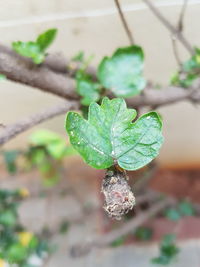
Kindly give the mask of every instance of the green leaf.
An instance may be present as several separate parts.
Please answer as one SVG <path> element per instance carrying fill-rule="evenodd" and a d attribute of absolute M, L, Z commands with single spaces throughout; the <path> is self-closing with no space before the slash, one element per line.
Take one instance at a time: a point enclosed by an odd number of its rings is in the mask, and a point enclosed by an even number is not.
<path fill-rule="evenodd" d="M 56 173 L 54 176 L 44 177 L 44 179 L 42 181 L 44 186 L 49 187 L 51 187 L 57 184 L 60 179 L 60 178 Z"/>
<path fill-rule="evenodd" d="M 165 214 L 167 218 L 173 221 L 178 221 L 181 217 L 181 215 L 178 210 L 173 208 L 170 208 L 166 210 L 166 214 Z"/>
<path fill-rule="evenodd" d="M 82 95 L 81 103 L 82 105 L 89 106 L 91 102 L 96 102 L 99 100 L 100 96 L 100 92 L 101 88 L 99 84 L 95 82 L 92 81 L 91 77 L 85 74 L 83 74 L 79 73 L 76 78 L 76 84 L 77 92 L 81 97 Z"/>
<path fill-rule="evenodd" d="M 48 152 L 53 158 L 57 159 L 61 159 L 67 154 L 66 151 L 68 147 L 66 145 L 66 140 L 59 135 L 55 133 L 48 130 L 42 129 L 44 130 L 39 130 L 33 133 L 30 137 L 30 142 L 32 145 L 39 146 L 45 146 Z"/>
<path fill-rule="evenodd" d="M 79 51 L 76 55 L 72 57 L 73 62 L 74 61 L 83 62 L 84 60 L 84 52 L 83 51 Z"/>
<path fill-rule="evenodd" d="M 39 35 L 36 41 L 36 42 L 39 46 L 41 51 L 45 51 L 52 43 L 56 37 L 57 31 L 57 29 L 50 29 L 48 30 L 43 33 Z"/>
<path fill-rule="evenodd" d="M 161 255 L 158 257 L 156 257 L 152 259 L 152 263 L 162 265 L 166 265 L 170 264 L 170 258 L 165 255 Z"/>
<path fill-rule="evenodd" d="M 157 257 L 152 259 L 152 262 L 156 264 L 167 265 L 171 263 L 179 252 L 179 248 L 174 244 L 176 237 L 174 234 L 167 234 L 167 236 L 166 234 L 161 242 L 160 247 L 160 255 Z"/>
<path fill-rule="evenodd" d="M 6 80 L 6 76 L 4 74 L 0 74 L 0 81 L 2 81 Z"/>
<path fill-rule="evenodd" d="M 59 227 L 59 233 L 61 234 L 66 233 L 69 229 L 70 224 L 69 223 L 69 222 L 65 220 L 63 221 L 62 221 Z"/>
<path fill-rule="evenodd" d="M 111 57 L 104 57 L 99 66 L 98 65 L 98 70 L 97 75 L 100 81 L 104 87 L 112 91 L 116 96 L 127 97 L 133 96 L 139 94 L 144 87 L 145 87 L 146 83 L 142 75 L 143 69 L 144 55 L 141 47 L 137 46 L 126 47 L 117 49 Z"/>
<path fill-rule="evenodd" d="M 16 160 L 19 154 L 19 151 L 15 150 L 9 150 L 11 151 L 7 151 L 3 152 L 4 160 L 8 171 L 12 174 L 14 174 L 17 170 Z"/>
<path fill-rule="evenodd" d="M 55 38 L 57 31 L 56 29 L 50 29 L 38 36 L 36 42 L 32 41 L 24 42 L 19 41 L 17 42 L 13 42 L 12 45 L 14 51 L 21 55 L 25 57 L 31 58 L 35 64 L 40 64 L 44 61 L 45 57 L 45 51 Z"/>
<path fill-rule="evenodd" d="M 161 248 L 170 246 L 172 244 L 175 242 L 176 238 L 175 234 L 168 234 L 164 235 L 164 236 L 161 242 Z"/>
<path fill-rule="evenodd" d="M 133 109 L 127 109 L 125 101 L 120 98 L 109 100 L 106 96 L 102 101 L 101 107 L 96 103 L 91 103 L 89 109 L 88 120 L 83 119 L 81 115 L 75 112 L 68 112 L 66 120 L 66 129 L 69 135 L 71 144 L 82 156 L 86 163 L 97 169 L 104 169 L 113 165 L 115 160 L 123 169 L 130 170 L 135 170 L 144 166 L 156 157 L 163 141 L 163 138 L 161 133 L 162 123 L 160 117 L 156 112 L 152 112 L 145 114 L 132 124 L 132 120 L 136 117 L 136 111 Z"/>
<path fill-rule="evenodd" d="M 41 53 L 39 45 L 36 43 L 31 41 L 29 42 L 23 42 L 19 41 L 17 42 L 13 42 L 12 45 L 13 49 L 19 54 L 25 57 L 31 58 L 35 64 L 39 64 L 43 62 L 44 58 L 44 54 L 42 53 Z"/>
<path fill-rule="evenodd" d="M 151 228 L 145 227 L 138 227 L 135 232 L 134 234 L 136 238 L 138 238 L 140 240 L 146 241 L 151 239 L 153 234 L 153 232 Z"/>
<path fill-rule="evenodd" d="M 196 48 L 195 47 L 195 52 L 190 59 L 184 62 L 182 68 L 180 72 L 175 73 L 171 79 L 171 84 L 178 86 L 180 86 L 186 88 L 190 87 L 197 78 L 199 78 L 200 68 L 200 49 Z"/>
<path fill-rule="evenodd" d="M 35 147 L 31 149 L 30 154 L 30 159 L 32 164 L 35 165 L 39 165 L 43 164 L 43 163 L 46 158 L 46 154 L 44 150 L 45 149 L 39 148 L 35 148 Z"/>
<path fill-rule="evenodd" d="M 190 87 L 193 83 L 199 76 L 198 74 L 194 73 L 185 73 L 181 75 L 182 74 L 176 73 L 175 73 L 173 77 L 171 79 L 171 84 L 175 85 L 176 86 L 180 86 L 186 88 Z"/>
<path fill-rule="evenodd" d="M 125 242 L 126 237 L 122 236 L 124 237 L 121 237 L 115 240 L 111 243 L 111 247 L 117 247 L 122 246 Z"/>
<path fill-rule="evenodd" d="M 13 227 L 15 225 L 17 218 L 16 219 L 16 214 L 10 210 L 6 210 L 0 214 L 0 224 L 4 225 L 8 227 Z"/>
<path fill-rule="evenodd" d="M 191 216 L 195 215 L 194 207 L 193 207 L 192 203 L 191 203 L 187 201 L 184 201 L 180 202 L 178 207 L 180 212 L 183 216 Z"/>
<path fill-rule="evenodd" d="M 24 247 L 20 244 L 14 244 L 10 247 L 9 248 L 7 252 L 7 256 L 9 260 L 11 263 L 18 262 L 22 261 L 23 260 L 27 257 L 27 248 Z"/>

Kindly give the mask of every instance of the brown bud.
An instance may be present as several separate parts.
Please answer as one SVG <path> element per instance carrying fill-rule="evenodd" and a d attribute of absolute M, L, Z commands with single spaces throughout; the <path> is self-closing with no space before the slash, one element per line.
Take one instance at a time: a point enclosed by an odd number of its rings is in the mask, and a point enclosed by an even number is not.
<path fill-rule="evenodd" d="M 135 204 L 135 198 L 131 189 L 127 182 L 128 178 L 125 172 L 126 171 L 122 171 L 119 169 L 114 167 L 111 169 L 107 170 L 107 171 L 102 183 L 102 191 L 105 197 L 104 209 L 108 212 L 109 216 L 114 218 L 118 220 L 120 220 L 122 216 L 132 209 Z"/>

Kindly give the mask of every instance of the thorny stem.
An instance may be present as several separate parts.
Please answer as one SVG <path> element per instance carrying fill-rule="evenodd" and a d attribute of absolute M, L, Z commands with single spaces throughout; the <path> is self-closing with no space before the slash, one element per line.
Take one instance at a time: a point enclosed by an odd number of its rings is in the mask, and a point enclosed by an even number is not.
<path fill-rule="evenodd" d="M 126 20 L 120 5 L 119 0 L 114 0 L 117 8 L 118 10 L 119 15 L 121 19 L 123 26 L 129 39 L 131 45 L 134 45 L 134 39 L 130 29 L 129 28 L 128 24 Z"/>

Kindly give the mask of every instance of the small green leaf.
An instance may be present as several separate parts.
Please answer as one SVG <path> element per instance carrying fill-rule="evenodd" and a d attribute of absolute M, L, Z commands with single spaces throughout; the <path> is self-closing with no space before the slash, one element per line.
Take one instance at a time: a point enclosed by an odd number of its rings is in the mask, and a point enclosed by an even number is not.
<path fill-rule="evenodd" d="M 0 81 L 2 81 L 6 80 L 6 76 L 4 74 L 0 74 Z"/>
<path fill-rule="evenodd" d="M 12 174 L 14 174 L 17 170 L 16 160 L 19 154 L 19 151 L 15 150 L 9 150 L 11 151 L 7 151 L 3 152 L 4 160 L 8 171 Z"/>
<path fill-rule="evenodd" d="M 28 252 L 26 247 L 24 247 L 20 244 L 18 244 L 16 243 L 9 247 L 8 251 L 7 252 L 7 256 L 10 262 L 12 263 L 19 262 L 25 259 L 26 259 L 27 255 Z"/>
<path fill-rule="evenodd" d="M 139 94 L 144 87 L 145 87 L 146 83 L 142 75 L 143 70 L 143 66 L 144 56 L 142 49 L 138 46 L 131 46 L 117 49 L 111 57 L 105 57 L 101 62 L 98 68 L 97 75 L 102 85 L 106 88 L 112 91 L 116 96 L 127 97 L 133 96 Z"/>
<path fill-rule="evenodd" d="M 35 41 L 21 42 L 22 41 L 14 42 L 12 44 L 13 50 L 19 54 L 25 57 L 31 58 L 34 63 L 36 64 L 40 64 L 44 61 L 45 57 L 45 51 L 55 38 L 57 30 L 55 29 L 50 29 L 38 36 L 37 40 L 34 42 Z"/>
<path fill-rule="evenodd" d="M 13 227 L 15 225 L 17 218 L 16 219 L 16 214 L 10 210 L 5 210 L 4 212 L 0 214 L 0 224 L 4 225 L 8 227 Z"/>
<path fill-rule="evenodd" d="M 56 174 L 53 176 L 45 177 L 42 181 L 44 186 L 49 187 L 55 186 L 58 182 L 60 179 L 60 177 Z"/>
<path fill-rule="evenodd" d="M 165 255 L 161 255 L 158 257 L 156 257 L 152 259 L 152 263 L 162 265 L 166 265 L 170 264 L 171 260 L 170 262 L 170 258 Z"/>
<path fill-rule="evenodd" d="M 115 240 L 111 243 L 111 247 L 118 247 L 123 245 L 125 241 L 126 238 L 125 237 L 121 237 Z"/>
<path fill-rule="evenodd" d="M 193 203 L 191 203 L 187 201 L 184 201 L 180 202 L 178 207 L 180 212 L 183 216 L 193 216 L 195 213 L 194 208 L 192 204 Z"/>
<path fill-rule="evenodd" d="M 62 159 L 66 154 L 66 142 L 64 138 L 57 134 L 48 130 L 42 129 L 44 130 L 39 130 L 33 133 L 30 137 L 30 143 L 35 146 L 44 146 L 52 157 L 56 159 Z"/>
<path fill-rule="evenodd" d="M 151 228 L 145 227 L 138 227 L 135 232 L 134 234 L 136 238 L 138 238 L 140 240 L 146 241 L 151 239 L 153 234 L 153 232 Z"/>
<path fill-rule="evenodd" d="M 194 81 L 198 78 L 199 78 L 200 68 L 200 49 L 196 48 L 195 47 L 195 52 L 190 59 L 186 61 L 183 63 L 181 71 L 175 73 L 171 79 L 171 84 L 178 86 L 180 86 L 186 88 L 191 87 Z"/>
<path fill-rule="evenodd" d="M 56 37 L 57 31 L 57 29 L 50 29 L 48 30 L 43 33 L 39 35 L 36 41 L 36 42 L 39 46 L 41 51 L 45 51 L 52 43 Z"/>
<path fill-rule="evenodd" d="M 76 78 L 76 82 L 77 92 L 81 97 L 82 95 L 81 103 L 82 105 L 89 106 L 91 102 L 96 102 L 99 100 L 100 96 L 100 92 L 101 88 L 99 84 L 95 82 L 92 81 L 91 77 L 83 73 L 78 73 L 78 74 Z"/>
<path fill-rule="evenodd" d="M 41 53 L 39 45 L 36 43 L 31 41 L 29 42 L 23 42 L 19 41 L 17 42 L 13 42 L 12 45 L 13 49 L 19 54 L 25 57 L 31 58 L 32 59 L 34 63 L 39 64 L 44 60 L 44 56 L 43 53 Z"/>
<path fill-rule="evenodd" d="M 171 263 L 175 258 L 176 256 L 179 252 L 179 248 L 175 245 L 175 241 L 176 237 L 174 234 L 166 234 L 160 244 L 160 255 L 157 257 L 152 259 L 152 263 L 163 265 L 167 265 Z"/>
<path fill-rule="evenodd" d="M 34 165 L 39 165 L 43 164 L 44 161 L 46 157 L 46 153 L 44 149 L 42 148 L 33 147 L 32 149 L 31 147 L 29 154 L 31 163 Z"/>
<path fill-rule="evenodd" d="M 80 51 L 73 57 L 72 58 L 73 61 L 83 62 L 84 60 L 84 52 L 83 51 Z"/>
<path fill-rule="evenodd" d="M 181 217 L 181 215 L 178 210 L 173 208 L 169 208 L 169 210 L 168 208 L 165 214 L 167 218 L 173 221 L 178 221 Z"/>
<path fill-rule="evenodd" d="M 69 222 L 65 220 L 63 221 L 62 221 L 59 228 L 59 232 L 62 234 L 67 232 L 69 229 L 70 224 L 69 223 Z"/>
<path fill-rule="evenodd" d="M 161 247 L 163 248 L 164 247 L 168 247 L 169 246 L 176 241 L 176 236 L 173 234 L 168 234 L 164 235 L 164 236 L 161 242 Z"/>
<path fill-rule="evenodd" d="M 66 120 L 66 129 L 69 135 L 71 144 L 81 155 L 86 162 L 93 167 L 99 169 L 104 169 L 113 165 L 116 160 L 121 168 L 128 170 L 135 170 L 144 166 L 156 157 L 163 141 L 163 138 L 161 133 L 162 123 L 160 117 L 156 112 L 152 112 L 145 114 L 132 124 L 132 120 L 136 117 L 136 111 L 133 109 L 127 109 L 125 101 L 120 98 L 109 100 L 106 96 L 102 101 L 101 107 L 96 103 L 91 103 L 89 109 L 88 120 L 83 119 L 83 117 L 77 113 L 73 112 L 68 112 Z"/>

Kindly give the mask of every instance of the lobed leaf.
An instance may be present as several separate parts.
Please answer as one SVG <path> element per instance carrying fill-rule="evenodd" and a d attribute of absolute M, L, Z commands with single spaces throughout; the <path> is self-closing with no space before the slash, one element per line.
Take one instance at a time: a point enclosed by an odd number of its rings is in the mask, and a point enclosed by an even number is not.
<path fill-rule="evenodd" d="M 155 112 L 151 112 L 144 115 L 133 123 L 132 121 L 136 116 L 136 111 L 133 109 L 127 109 L 125 101 L 120 98 L 109 100 L 106 96 L 102 101 L 101 106 L 96 103 L 91 103 L 89 109 L 88 120 L 86 120 L 79 114 L 75 112 L 68 112 L 66 120 L 66 129 L 69 135 L 71 144 L 82 156 L 86 163 L 97 169 L 104 169 L 110 167 L 116 162 L 124 169 L 129 170 L 135 170 L 144 166 L 156 157 L 163 141 L 163 138 L 161 133 L 162 123 L 159 115 Z"/>
<path fill-rule="evenodd" d="M 144 56 L 142 49 L 138 46 L 130 46 L 128 47 L 120 48 L 115 51 L 111 58 L 105 56 L 98 67 L 97 75 L 102 85 L 106 88 L 110 90 L 117 96 L 124 97 L 128 97 L 139 94 L 144 87 L 145 87 L 146 83 L 142 75 L 143 70 Z"/>

